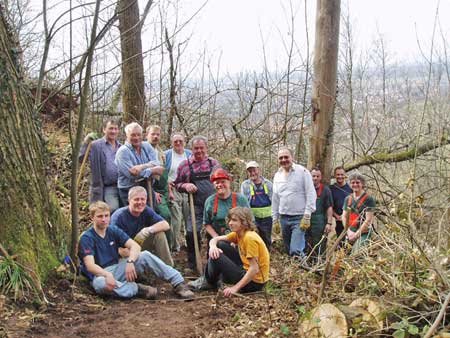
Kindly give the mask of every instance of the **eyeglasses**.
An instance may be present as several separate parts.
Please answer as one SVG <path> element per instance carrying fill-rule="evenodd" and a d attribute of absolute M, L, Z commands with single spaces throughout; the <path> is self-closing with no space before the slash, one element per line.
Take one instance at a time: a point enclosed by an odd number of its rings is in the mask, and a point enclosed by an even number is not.
<path fill-rule="evenodd" d="M 288 159 L 289 159 L 289 156 L 282 156 L 278 157 L 279 160 Z"/>
<path fill-rule="evenodd" d="M 173 142 L 174 144 L 183 143 L 183 140 L 174 140 Z"/>

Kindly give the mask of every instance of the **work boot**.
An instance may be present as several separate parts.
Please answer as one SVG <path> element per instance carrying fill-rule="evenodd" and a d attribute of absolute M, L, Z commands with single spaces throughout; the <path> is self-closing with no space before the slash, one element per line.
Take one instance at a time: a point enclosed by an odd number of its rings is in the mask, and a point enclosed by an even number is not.
<path fill-rule="evenodd" d="M 184 282 L 183 282 L 174 287 L 174 291 L 180 298 L 185 299 L 190 299 L 194 298 L 194 294 L 188 287 Z"/>
<path fill-rule="evenodd" d="M 138 288 L 138 292 L 137 295 L 142 298 L 151 300 L 155 299 L 158 293 L 158 292 L 157 288 L 146 285 L 139 283 L 137 283 Z"/>
<path fill-rule="evenodd" d="M 216 289 L 217 287 L 209 283 L 205 277 L 206 276 L 202 276 L 200 277 L 194 281 L 188 283 L 189 288 L 194 291 L 203 291 Z"/>

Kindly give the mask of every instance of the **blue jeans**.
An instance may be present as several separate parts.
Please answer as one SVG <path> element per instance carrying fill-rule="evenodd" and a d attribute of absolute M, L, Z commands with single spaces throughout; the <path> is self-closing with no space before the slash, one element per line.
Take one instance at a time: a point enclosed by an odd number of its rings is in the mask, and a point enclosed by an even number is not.
<path fill-rule="evenodd" d="M 262 218 L 255 218 L 255 222 L 258 232 L 260 236 L 263 240 L 266 245 L 267 248 L 270 249 L 272 241 L 272 227 L 273 223 L 271 215 L 270 217 Z"/>
<path fill-rule="evenodd" d="M 284 244 L 286 250 L 290 256 L 297 256 L 304 257 L 305 255 L 304 251 L 306 246 L 305 241 L 305 232 L 300 229 L 299 225 L 303 215 L 280 215 L 280 222 L 282 233 L 283 240 Z"/>
<path fill-rule="evenodd" d="M 180 273 L 175 269 L 170 266 L 165 264 L 161 259 L 147 251 L 142 251 L 135 263 L 136 271 L 138 275 L 143 273 L 145 271 L 149 271 L 159 278 L 169 282 L 174 287 L 183 282 L 184 280 Z M 129 298 L 135 296 L 139 290 L 136 282 L 128 282 L 125 275 L 126 259 L 121 259 L 118 263 L 107 267 L 105 270 L 112 273 L 116 281 L 116 286 L 112 292 L 117 296 L 123 298 Z M 105 291 L 106 282 L 106 278 L 102 276 L 94 277 L 91 283 L 96 293 L 101 294 L 109 294 L 109 292 Z"/>
<path fill-rule="evenodd" d="M 109 206 L 111 210 L 111 214 L 117 209 L 120 207 L 120 201 L 119 192 L 117 186 L 106 186 L 103 188 L 104 200 Z"/>

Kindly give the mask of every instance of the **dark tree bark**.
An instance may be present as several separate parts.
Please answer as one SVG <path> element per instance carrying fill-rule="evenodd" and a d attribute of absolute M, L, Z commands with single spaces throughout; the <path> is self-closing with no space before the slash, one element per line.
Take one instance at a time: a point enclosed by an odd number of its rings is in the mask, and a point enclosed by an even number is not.
<path fill-rule="evenodd" d="M 144 78 L 144 72 L 142 50 L 141 31 L 141 27 L 139 15 L 139 6 L 137 0 L 119 0 L 119 8 L 118 12 L 121 41 L 122 69 L 122 90 L 123 116 L 124 122 L 128 123 L 134 121 L 143 124 L 145 107 Z"/>
<path fill-rule="evenodd" d="M 314 58 L 314 79 L 312 93 L 312 119 L 310 147 L 309 167 L 316 166 L 320 167 L 324 176 L 324 181 L 329 181 L 331 173 L 331 160 L 334 111 L 336 92 L 337 63 L 339 39 L 340 7 L 340 0 L 317 0 L 316 30 Z"/>
<path fill-rule="evenodd" d="M 67 241 L 65 235 L 69 233 L 67 222 L 62 215 L 58 202 L 50 192 L 46 183 L 46 151 L 41 132 L 38 113 L 33 110 L 33 97 L 22 76 L 22 71 L 20 63 L 20 46 L 5 18 L 3 10 L 0 5 L 0 188 L 0 241 L 10 253 L 18 255 L 18 259 L 43 277 L 58 263 L 58 254 L 65 254 Z"/>

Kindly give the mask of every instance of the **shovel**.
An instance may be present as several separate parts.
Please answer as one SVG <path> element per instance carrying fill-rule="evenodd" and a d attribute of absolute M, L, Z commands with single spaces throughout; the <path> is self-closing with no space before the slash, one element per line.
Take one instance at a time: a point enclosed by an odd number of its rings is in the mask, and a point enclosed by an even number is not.
<path fill-rule="evenodd" d="M 197 272 L 201 275 L 203 272 L 200 254 L 198 242 L 197 231 L 195 212 L 193 197 L 193 193 L 189 193 L 189 200 L 191 215 L 191 220 L 193 229 L 194 243 L 196 266 Z"/>

